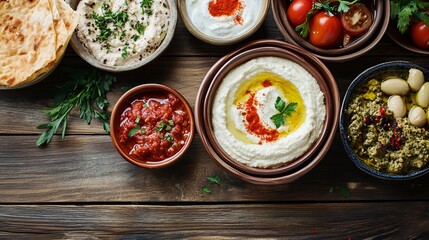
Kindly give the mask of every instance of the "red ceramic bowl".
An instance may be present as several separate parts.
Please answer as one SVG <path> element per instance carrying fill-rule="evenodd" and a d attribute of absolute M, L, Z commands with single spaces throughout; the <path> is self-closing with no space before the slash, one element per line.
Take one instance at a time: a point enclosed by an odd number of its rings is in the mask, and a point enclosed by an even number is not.
<path fill-rule="evenodd" d="M 300 48 L 284 42 L 275 40 L 260 40 L 251 43 L 227 55 L 214 64 L 208 72 L 201 85 L 197 96 L 195 109 L 196 127 L 204 146 L 214 160 L 227 171 L 244 181 L 255 184 L 266 185 L 271 185 L 291 182 L 302 176 L 309 171 L 320 162 L 332 143 L 338 123 L 340 102 L 340 98 L 337 86 L 335 80 L 332 75 L 324 64 L 312 54 Z M 213 136 L 211 125 L 211 119 L 209 114 L 213 97 L 211 93 L 219 84 L 217 79 L 222 79 L 222 71 L 232 67 L 229 65 L 239 64 L 240 61 L 246 61 L 246 58 L 251 58 L 270 55 L 285 57 L 285 53 L 287 58 L 296 61 L 303 61 L 306 69 L 314 68 L 324 83 L 318 83 L 322 91 L 325 95 L 325 104 L 328 109 L 324 129 L 320 136 L 310 150 L 305 153 L 298 161 L 292 163 L 290 166 L 286 165 L 277 169 L 264 169 L 249 167 L 231 158 L 224 153 L 215 140 Z M 312 70 L 307 70 L 313 74 Z"/>
<path fill-rule="evenodd" d="M 133 88 L 125 93 L 118 101 L 113 109 L 110 122 L 111 130 L 110 135 L 114 145 L 122 157 L 131 163 L 140 167 L 147 168 L 162 168 L 170 165 L 179 159 L 187 150 L 190 146 L 195 132 L 194 128 L 195 125 L 192 110 L 185 98 L 181 94 L 169 87 L 158 84 L 144 84 Z M 130 106 L 133 101 L 140 98 L 146 94 L 155 94 L 153 93 L 172 94 L 178 98 L 182 103 L 189 120 L 190 127 L 188 136 L 185 140 L 184 145 L 172 156 L 159 161 L 148 161 L 129 155 L 129 151 L 125 144 L 121 143 L 119 139 L 120 134 L 121 116 L 124 111 Z"/>

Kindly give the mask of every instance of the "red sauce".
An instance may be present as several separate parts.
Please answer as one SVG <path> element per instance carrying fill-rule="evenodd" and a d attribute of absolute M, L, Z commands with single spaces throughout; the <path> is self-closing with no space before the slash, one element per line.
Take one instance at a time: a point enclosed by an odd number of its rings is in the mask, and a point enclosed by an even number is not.
<path fill-rule="evenodd" d="M 190 128 L 190 120 L 183 103 L 173 94 L 162 92 L 155 92 L 157 93 L 146 94 L 133 101 L 129 107 L 121 114 L 121 122 L 119 130 L 119 139 L 121 143 L 129 153 L 130 156 L 134 157 L 146 162 L 161 161 L 176 154 L 184 145 L 189 136 Z"/>

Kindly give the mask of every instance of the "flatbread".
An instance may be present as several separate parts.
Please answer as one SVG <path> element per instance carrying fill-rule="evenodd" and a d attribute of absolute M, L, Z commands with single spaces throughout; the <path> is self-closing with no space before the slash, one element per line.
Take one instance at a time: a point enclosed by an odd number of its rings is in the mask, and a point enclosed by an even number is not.
<path fill-rule="evenodd" d="M 70 8 L 70 6 L 62 0 L 10 0 L 8 1 L 0 1 L 0 85 L 11 87 L 33 81 L 38 76 L 51 70 L 56 65 L 63 55 L 72 34 L 78 23 L 78 14 Z"/>

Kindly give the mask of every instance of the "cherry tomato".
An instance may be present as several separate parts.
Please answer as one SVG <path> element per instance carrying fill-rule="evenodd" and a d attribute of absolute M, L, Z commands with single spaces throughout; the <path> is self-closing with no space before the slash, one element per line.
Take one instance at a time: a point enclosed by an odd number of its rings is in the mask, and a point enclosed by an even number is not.
<path fill-rule="evenodd" d="M 371 25 L 372 25 L 373 19 L 371 14 L 369 10 L 365 5 L 361 4 L 353 4 L 348 11 L 341 16 L 341 22 L 344 29 L 346 33 L 350 34 L 352 36 L 360 36 L 367 32 Z"/>
<path fill-rule="evenodd" d="M 411 26 L 411 37 L 414 43 L 419 47 L 423 49 L 429 49 L 429 26 L 425 25 L 423 21 L 418 21 L 418 22 Z"/>
<path fill-rule="evenodd" d="M 307 13 L 309 12 L 312 7 L 313 2 L 310 0 L 294 0 L 289 6 L 287 11 L 287 15 L 289 20 L 295 26 L 297 26 L 305 22 Z"/>
<path fill-rule="evenodd" d="M 318 13 L 311 19 L 309 27 L 310 27 L 309 38 L 311 44 L 318 47 L 330 47 L 338 43 L 342 34 L 342 29 L 340 21 L 336 16 L 329 16 L 324 10 Z"/>

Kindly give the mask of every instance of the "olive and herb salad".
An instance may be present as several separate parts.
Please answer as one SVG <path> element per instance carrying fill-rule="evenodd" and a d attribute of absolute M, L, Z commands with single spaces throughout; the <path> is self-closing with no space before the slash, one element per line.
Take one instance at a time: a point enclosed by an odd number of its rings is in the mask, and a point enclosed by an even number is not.
<path fill-rule="evenodd" d="M 287 10 L 287 17 L 298 33 L 316 47 L 327 48 L 343 47 L 350 43 L 353 39 L 357 38 L 365 34 L 370 28 L 373 23 L 373 16 L 370 9 L 371 1 L 361 1 L 357 0 L 351 1 L 342 0 L 334 1 L 322 0 L 318 1 L 314 0 L 292 0 Z"/>
<path fill-rule="evenodd" d="M 420 48 L 429 50 L 429 2 L 421 0 L 391 0 L 391 19 L 397 21 L 396 24 L 398 30 L 402 34 L 410 36 L 412 41 L 416 46 Z"/>
<path fill-rule="evenodd" d="M 82 16 L 76 31 L 78 37 L 84 47 L 100 62 L 106 65 L 112 66 L 125 65 L 140 61 L 154 52 L 162 42 L 168 29 L 169 23 L 170 11 L 166 0 L 83 0 L 78 5 L 77 10 Z"/>
<path fill-rule="evenodd" d="M 429 160 L 429 128 L 427 122 L 429 115 L 429 82 L 425 82 L 425 75 L 419 69 L 409 69 L 409 72 L 393 72 L 371 79 L 358 88 L 352 97 L 346 112 L 349 123 L 347 137 L 351 147 L 361 160 L 370 167 L 378 171 L 391 174 L 399 174 L 410 173 L 420 169 L 427 165 Z"/>

